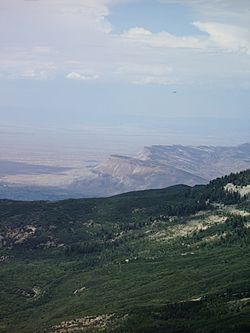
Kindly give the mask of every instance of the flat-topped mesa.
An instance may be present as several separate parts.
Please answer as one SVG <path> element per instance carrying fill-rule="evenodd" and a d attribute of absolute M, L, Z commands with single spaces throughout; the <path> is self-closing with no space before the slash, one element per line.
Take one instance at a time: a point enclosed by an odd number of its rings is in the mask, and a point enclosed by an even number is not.
<path fill-rule="evenodd" d="M 139 159 L 131 157 L 118 155 L 111 155 L 107 160 L 99 164 L 99 165 L 92 169 L 93 171 L 98 173 L 101 174 L 106 174 L 111 175 L 114 177 L 124 177 L 128 176 L 132 174 L 143 174 L 153 172 L 154 170 L 155 164 L 154 166 L 152 162 L 143 161 Z"/>
<path fill-rule="evenodd" d="M 237 172 L 241 170 L 244 170 L 250 167 L 250 144 L 246 143 L 235 147 L 205 146 L 194 146 L 172 145 L 154 145 L 149 147 L 145 147 L 143 151 L 135 157 L 144 161 L 149 161 L 167 166 L 171 166 L 196 175 L 208 180 L 233 172 Z"/>
<path fill-rule="evenodd" d="M 241 145 L 232 147 L 214 146 L 208 146 L 202 145 L 198 146 L 170 145 L 155 145 L 145 147 L 141 152 L 134 156 L 112 155 L 107 159 L 97 165 L 88 166 L 88 168 L 78 169 L 73 172 L 67 171 L 56 174 L 36 175 L 22 175 L 22 179 L 15 176 L 8 176 L 8 179 L 3 178 L 0 187 L 0 197 L 4 198 L 25 199 L 53 199 L 72 197 L 80 197 L 107 196 L 130 191 L 150 189 L 151 188 L 162 188 L 178 184 L 192 185 L 201 184 L 206 184 L 212 179 L 223 176 L 232 172 L 238 172 L 250 168 L 250 144 L 246 143 Z M 31 187 L 27 188 L 19 187 L 10 187 L 14 184 L 22 185 L 21 184 L 33 186 L 37 184 L 38 188 Z M 46 185 L 46 181 L 50 183 L 50 188 L 40 188 Z M 38 183 L 31 183 L 38 180 Z M 17 181 L 21 179 L 23 183 Z"/>

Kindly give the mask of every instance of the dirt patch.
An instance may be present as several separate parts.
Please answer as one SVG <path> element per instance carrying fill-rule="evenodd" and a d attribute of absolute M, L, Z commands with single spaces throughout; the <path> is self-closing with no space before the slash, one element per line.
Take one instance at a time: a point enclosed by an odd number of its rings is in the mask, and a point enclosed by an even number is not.
<path fill-rule="evenodd" d="M 174 239 L 178 237 L 186 237 L 192 234 L 192 233 L 208 229 L 210 227 L 215 224 L 221 224 L 225 222 L 227 218 L 225 216 L 215 215 L 209 215 L 207 216 L 199 216 L 195 218 L 190 220 L 185 224 L 179 224 L 172 226 L 171 226 L 164 230 L 159 231 L 153 234 L 149 235 L 149 238 L 155 240 L 160 241 L 164 241 Z"/>
<path fill-rule="evenodd" d="M 227 212 L 233 215 L 239 215 L 243 217 L 245 217 L 250 216 L 250 213 L 244 210 L 237 209 L 236 207 L 232 206 L 226 206 L 225 205 L 224 210 Z"/>
<path fill-rule="evenodd" d="M 72 293 L 76 296 L 82 294 L 86 289 L 85 285 L 84 287 L 82 287 L 78 289 L 77 289 Z"/>
<path fill-rule="evenodd" d="M 32 225 L 28 225 L 22 228 L 17 228 L 9 230 L 7 232 L 4 236 L 4 238 L 11 241 L 15 244 L 20 244 L 26 241 L 29 237 L 33 236 L 36 232 L 36 227 Z"/>
<path fill-rule="evenodd" d="M 106 329 L 108 325 L 115 321 L 115 317 L 114 314 L 102 314 L 104 315 L 94 316 L 88 316 L 81 318 L 61 322 L 60 324 L 53 327 L 52 328 L 51 333 L 71 333 L 81 331 L 86 331 L 89 329 L 95 329 L 101 332 L 102 330 Z"/>
<path fill-rule="evenodd" d="M 231 183 L 227 183 L 229 184 L 225 185 L 224 189 L 228 192 L 235 193 L 239 193 L 241 197 L 245 197 L 243 196 L 250 194 L 250 185 L 244 186 L 237 186 Z"/>

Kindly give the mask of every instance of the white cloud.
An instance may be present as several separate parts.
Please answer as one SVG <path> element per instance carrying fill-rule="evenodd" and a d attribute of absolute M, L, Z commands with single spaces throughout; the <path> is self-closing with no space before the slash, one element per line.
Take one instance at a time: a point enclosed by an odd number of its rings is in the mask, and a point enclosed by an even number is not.
<path fill-rule="evenodd" d="M 157 64 L 158 65 L 152 64 L 146 64 L 134 63 L 136 64 L 126 63 L 128 64 L 123 64 L 117 69 L 116 74 L 119 76 L 126 77 L 128 81 L 134 84 L 164 84 L 162 85 L 168 84 L 173 81 L 170 76 L 172 68 L 165 65 Z"/>
<path fill-rule="evenodd" d="M 67 80 L 68 79 L 77 80 L 95 80 L 99 78 L 99 75 L 95 74 L 84 74 L 76 72 L 71 72 L 66 75 Z"/>
<path fill-rule="evenodd" d="M 44 55 L 49 54 L 51 53 L 51 52 L 50 48 L 45 46 L 35 46 L 33 49 L 34 53 L 41 54 L 46 54 Z"/>
<path fill-rule="evenodd" d="M 229 76 L 245 84 L 250 81 L 246 68 L 250 68 L 250 26 L 249 17 L 250 1 L 238 0 L 161 0 L 162 3 L 181 3 L 185 5 L 193 6 L 194 20 L 194 25 L 197 29 L 197 35 L 178 36 L 165 31 L 154 33 L 144 27 L 132 27 L 122 34 L 114 34 L 109 21 L 110 5 L 136 1 L 132 0 L 42 0 L 33 1 L 9 0 L 0 2 L 0 60 L 0 66 L 1 78 L 11 78 L 50 79 L 58 76 L 76 80 L 95 80 L 126 81 L 138 84 L 170 84 L 185 83 L 185 84 L 228 80 Z M 207 33 L 198 35 L 198 30 Z"/>
<path fill-rule="evenodd" d="M 181 37 L 173 35 L 167 32 L 153 33 L 141 27 L 140 28 L 136 27 L 137 28 L 132 28 L 120 36 L 128 41 L 133 41 L 139 43 L 143 43 L 153 47 L 177 48 L 202 48 L 206 47 L 206 41 L 203 39 L 195 37 L 189 37 L 183 36 Z"/>
<path fill-rule="evenodd" d="M 197 27 L 202 31 L 209 33 L 209 40 L 213 42 L 220 47 L 232 51 L 240 51 L 245 52 L 250 55 L 250 32 L 246 29 L 232 25 L 213 22 L 194 22 L 193 24 Z"/>
<path fill-rule="evenodd" d="M 57 69 L 56 63 L 50 59 L 50 53 L 47 48 L 34 47 L 25 49 L 21 48 L 8 48 L 0 51 L 0 67 L 1 75 L 2 79 L 19 79 L 17 78 L 26 79 L 39 79 L 41 80 L 52 79 L 56 77 Z"/>
<path fill-rule="evenodd" d="M 33 17 L 28 17 L 28 13 L 32 14 L 34 19 L 38 19 L 45 15 L 47 19 L 47 24 L 51 24 L 53 20 L 55 25 L 60 24 L 66 26 L 75 26 L 82 27 L 91 26 L 93 29 L 103 31 L 110 31 L 111 25 L 104 19 L 109 15 L 109 10 L 107 4 L 108 0 L 67 0 L 16 0 L 9 0 L 5 2 L 1 0 L 0 7 L 1 12 L 8 15 L 9 13 L 14 14 L 25 15 L 25 19 L 31 20 Z"/>

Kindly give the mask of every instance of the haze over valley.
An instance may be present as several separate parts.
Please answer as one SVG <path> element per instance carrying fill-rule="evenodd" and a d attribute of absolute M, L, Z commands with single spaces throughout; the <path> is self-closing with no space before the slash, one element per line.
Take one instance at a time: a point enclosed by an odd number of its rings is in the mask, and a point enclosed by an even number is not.
<path fill-rule="evenodd" d="M 32 199 L 59 199 L 73 197 L 93 197 L 114 195 L 125 192 L 155 188 L 162 188 L 178 184 L 184 184 L 192 186 L 198 184 L 206 184 L 212 179 L 234 172 L 238 172 L 250 168 L 250 144 L 246 143 L 235 147 L 193 146 L 172 145 L 167 146 L 157 145 L 145 147 L 143 151 L 133 156 L 113 155 L 102 161 L 93 160 L 77 161 L 67 161 L 68 167 L 49 166 L 37 164 L 38 165 L 0 160 L 0 197 L 23 200 Z"/>

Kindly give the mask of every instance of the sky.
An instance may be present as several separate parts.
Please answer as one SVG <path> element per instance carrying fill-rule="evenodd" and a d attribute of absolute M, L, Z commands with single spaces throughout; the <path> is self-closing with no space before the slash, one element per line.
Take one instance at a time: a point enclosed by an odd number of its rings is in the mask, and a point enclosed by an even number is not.
<path fill-rule="evenodd" d="M 145 146 L 155 144 L 232 145 L 250 141 L 250 0 L 0 0 L 0 138 L 5 148 L 33 150 L 71 150 L 91 151 L 93 155 L 116 153 L 134 154 Z"/>

